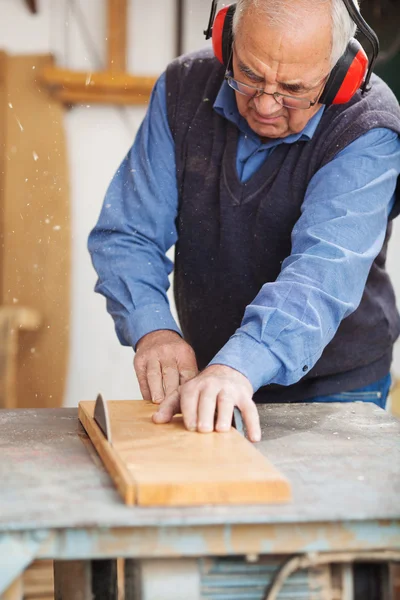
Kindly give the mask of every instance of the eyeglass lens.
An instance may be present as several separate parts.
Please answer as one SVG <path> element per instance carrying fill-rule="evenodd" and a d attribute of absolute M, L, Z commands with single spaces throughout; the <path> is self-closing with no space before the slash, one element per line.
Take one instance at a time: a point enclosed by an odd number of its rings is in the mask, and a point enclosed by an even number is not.
<path fill-rule="evenodd" d="M 268 95 L 273 96 L 276 102 L 285 107 L 297 109 L 307 109 L 311 107 L 313 103 L 309 100 L 304 98 L 298 98 L 277 93 L 270 94 L 263 91 L 262 89 L 249 86 L 236 80 L 232 77 L 228 75 L 227 80 L 229 85 L 236 91 L 244 95 L 251 97 L 259 97 L 263 95 Z"/>

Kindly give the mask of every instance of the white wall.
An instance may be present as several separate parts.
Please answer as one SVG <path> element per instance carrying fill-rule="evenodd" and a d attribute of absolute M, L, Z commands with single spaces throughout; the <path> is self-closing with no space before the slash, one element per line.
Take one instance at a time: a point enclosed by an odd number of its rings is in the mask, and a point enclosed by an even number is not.
<path fill-rule="evenodd" d="M 106 312 L 103 298 L 92 293 L 96 278 L 86 248 L 87 237 L 97 218 L 107 186 L 115 170 L 133 141 L 135 133 L 144 114 L 144 108 L 138 107 L 126 109 L 93 105 L 89 107 L 77 107 L 67 113 L 65 119 L 69 155 L 73 243 L 71 343 L 69 374 L 65 401 L 66 405 L 76 405 L 79 400 L 94 398 L 99 390 L 109 399 L 139 398 L 139 390 L 132 367 L 133 351 L 120 346 L 115 335 L 112 321 Z M 31 16 L 22 0 L 0 0 L 0 47 L 11 53 L 29 53 L 54 52 L 60 65 L 78 69 L 97 70 L 103 66 L 105 55 L 105 1 L 99 0 L 39 0 L 39 15 Z M 142 74 L 160 73 L 174 56 L 174 44 L 175 0 L 131 0 L 129 19 L 130 48 L 128 62 L 131 71 Z M 204 46 L 203 30 L 207 23 L 210 2 L 206 0 L 186 0 L 185 27 L 185 51 Z M 400 273 L 396 259 L 400 252 L 400 223 L 398 223 L 390 251 L 389 266 L 400 300 Z M 395 367 L 400 376 L 400 352 L 397 352 Z M 82 16 L 87 28 L 78 27 Z"/>

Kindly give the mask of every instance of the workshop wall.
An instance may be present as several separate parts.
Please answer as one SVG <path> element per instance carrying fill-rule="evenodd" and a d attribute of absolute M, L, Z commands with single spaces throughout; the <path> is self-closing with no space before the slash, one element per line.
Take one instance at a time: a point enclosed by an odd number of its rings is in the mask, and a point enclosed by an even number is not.
<path fill-rule="evenodd" d="M 71 299 L 72 305 L 69 373 L 65 399 L 65 405 L 76 405 L 80 399 L 92 399 L 100 390 L 108 400 L 141 397 L 132 365 L 133 351 L 120 346 L 115 335 L 112 321 L 106 312 L 104 299 L 92 292 L 96 279 L 86 247 L 88 233 L 96 221 L 108 183 L 134 138 L 137 129 L 145 113 L 145 107 L 123 108 L 92 105 L 72 108 L 65 116 L 70 178 L 72 229 L 72 282 Z M 105 0 L 39 0 L 39 15 L 30 15 L 23 0 L 0 0 L 0 48 L 10 53 L 54 53 L 58 64 L 69 68 L 95 70 L 102 68 L 105 60 Z M 130 0 L 128 69 L 138 74 L 159 74 L 174 56 L 175 40 L 175 0 Z M 208 19 L 209 1 L 186 0 L 184 45 L 185 51 L 201 47 L 205 43 L 202 34 Z M 400 252 L 400 223 L 397 222 L 389 258 L 389 268 L 400 300 L 400 273 L 396 259 Z M 395 369 L 400 377 L 400 350 L 397 351 Z"/>

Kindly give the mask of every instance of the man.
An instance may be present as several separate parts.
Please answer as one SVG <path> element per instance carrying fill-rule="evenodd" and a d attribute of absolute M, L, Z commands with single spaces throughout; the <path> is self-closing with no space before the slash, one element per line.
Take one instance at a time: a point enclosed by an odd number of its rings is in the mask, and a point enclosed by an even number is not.
<path fill-rule="evenodd" d="M 343 53 L 355 29 L 342 0 L 242 0 L 237 3 L 233 26 L 234 41 L 227 71 L 208 50 L 175 60 L 156 84 L 147 114 L 134 144 L 111 183 L 97 226 L 90 235 L 89 246 L 99 279 L 95 290 L 105 295 L 121 343 L 135 348 L 135 367 L 143 397 L 161 405 L 153 420 L 163 424 L 181 410 L 187 429 L 203 432 L 229 430 L 234 406 L 240 407 L 251 440 L 258 441 L 261 435 L 256 402 L 274 402 L 371 400 L 384 407 L 389 388 L 392 347 L 400 331 L 393 291 L 384 267 L 391 220 L 399 211 L 396 183 L 400 168 L 400 110 L 387 85 L 373 77 L 371 91 L 364 95 L 358 92 L 348 104 L 324 107 L 318 100 L 334 64 Z M 175 297 L 183 335 L 172 317 L 165 297 L 172 265 L 165 254 L 176 242 Z"/>

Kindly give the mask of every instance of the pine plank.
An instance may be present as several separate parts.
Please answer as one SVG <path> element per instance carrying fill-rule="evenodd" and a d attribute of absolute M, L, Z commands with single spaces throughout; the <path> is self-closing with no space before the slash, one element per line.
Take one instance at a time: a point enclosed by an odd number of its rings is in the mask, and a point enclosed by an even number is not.
<path fill-rule="evenodd" d="M 393 385 L 393 387 L 390 394 L 391 398 L 391 411 L 393 415 L 399 418 L 400 418 L 400 381 L 399 379 L 395 379 Z"/>
<path fill-rule="evenodd" d="M 16 405 L 21 408 L 62 406 L 67 372 L 69 350 L 70 284 L 70 219 L 67 156 L 63 119 L 64 108 L 50 97 L 37 79 L 40 69 L 54 65 L 51 56 L 44 55 L 10 56 L 1 52 L 0 57 L 0 234 L 2 241 L 0 252 L 0 305 L 14 308 L 25 306 L 38 311 L 42 318 L 42 327 L 36 331 L 19 334 L 16 370 Z"/>
<path fill-rule="evenodd" d="M 200 434 L 186 431 L 181 416 L 176 416 L 171 423 L 164 425 L 154 425 L 151 419 L 155 406 L 145 401 L 108 401 L 113 443 L 111 447 L 93 418 L 94 402 L 84 401 L 79 403 L 79 417 L 82 423 L 126 504 L 137 504 L 143 506 L 177 506 L 215 504 L 249 504 L 282 503 L 290 500 L 291 492 L 289 483 L 273 465 L 249 442 L 233 428 L 227 433 Z"/>
<path fill-rule="evenodd" d="M 35 561 L 28 567 L 23 576 L 24 600 L 50 600 L 54 599 L 54 588 L 53 565 L 53 561 L 47 560 L 42 560 L 38 561 Z"/>

